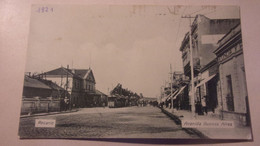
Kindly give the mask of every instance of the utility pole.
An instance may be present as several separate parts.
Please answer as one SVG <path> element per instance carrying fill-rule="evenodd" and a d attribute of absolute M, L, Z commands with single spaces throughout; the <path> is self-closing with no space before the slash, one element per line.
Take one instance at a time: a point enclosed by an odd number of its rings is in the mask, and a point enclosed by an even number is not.
<path fill-rule="evenodd" d="M 109 107 L 108 103 L 109 101 L 108 102 L 109 95 L 111 97 L 109 90 L 109 88 L 108 88 L 107 101 L 107 107 Z"/>
<path fill-rule="evenodd" d="M 69 65 L 67 65 L 67 69 L 66 78 L 66 93 L 68 96 L 68 75 Z M 71 111 L 71 104 L 72 100 L 71 102 L 72 97 L 70 95 L 69 102 L 69 108 Z"/>
<path fill-rule="evenodd" d="M 173 84 L 173 80 L 172 75 L 173 75 L 172 71 L 172 67 L 170 63 L 170 77 L 171 83 L 170 84 L 171 88 L 170 86 L 171 91 L 171 95 L 170 93 L 171 99 L 171 107 L 173 113 L 173 96 L 172 98 L 173 90 L 172 86 Z"/>
<path fill-rule="evenodd" d="M 194 78 L 194 74 L 193 59 L 193 54 L 192 39 L 191 32 L 192 34 L 192 28 L 191 19 L 196 17 L 193 17 L 189 15 L 187 16 L 183 16 L 180 18 L 189 18 L 190 29 L 189 32 L 189 38 L 190 54 L 190 60 L 191 76 L 191 105 L 192 117 L 195 118 L 195 93 Z"/>
<path fill-rule="evenodd" d="M 162 102 L 162 98 L 164 97 L 163 94 L 163 86 L 161 86 L 160 91 L 161 94 L 160 103 Z"/>

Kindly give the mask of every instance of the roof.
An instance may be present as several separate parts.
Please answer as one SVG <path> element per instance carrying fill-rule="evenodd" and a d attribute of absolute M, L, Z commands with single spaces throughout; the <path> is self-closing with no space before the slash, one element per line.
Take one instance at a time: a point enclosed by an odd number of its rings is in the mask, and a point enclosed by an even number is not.
<path fill-rule="evenodd" d="M 24 87 L 38 88 L 47 89 L 51 89 L 51 88 L 43 83 L 37 79 L 32 78 L 28 76 L 25 76 L 24 81 Z"/>
<path fill-rule="evenodd" d="M 59 86 L 55 83 L 51 82 L 53 81 L 41 79 L 39 81 L 43 83 L 53 89 L 58 90 L 65 90 L 65 89 Z"/>
<path fill-rule="evenodd" d="M 71 72 L 72 71 L 63 67 L 61 67 L 56 69 L 55 69 L 44 73 L 47 75 L 62 75 L 66 76 L 67 74 L 71 76 L 72 75 L 74 74 Z"/>
<path fill-rule="evenodd" d="M 95 91 L 97 95 L 98 94 L 99 94 L 107 96 L 107 95 L 100 91 L 96 89 Z"/>
<path fill-rule="evenodd" d="M 69 75 L 67 76 L 72 76 L 77 77 L 83 79 L 89 75 L 87 74 L 89 74 L 93 71 L 90 69 L 69 69 L 62 67 L 55 69 L 44 73 L 43 75 L 52 75 L 56 76 L 54 75 L 62 76 L 60 75 L 64 76 Z"/>
<path fill-rule="evenodd" d="M 82 78 L 84 78 L 86 74 L 91 70 L 88 69 L 73 69 L 72 73 L 74 71 L 76 75 Z"/>

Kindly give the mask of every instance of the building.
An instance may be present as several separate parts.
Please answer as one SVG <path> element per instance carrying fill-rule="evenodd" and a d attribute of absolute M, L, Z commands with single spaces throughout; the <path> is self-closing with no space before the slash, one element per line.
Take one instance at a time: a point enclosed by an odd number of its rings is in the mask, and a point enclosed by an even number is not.
<path fill-rule="evenodd" d="M 65 89 L 61 87 L 49 80 L 44 80 L 46 79 L 39 78 L 38 80 L 48 86 L 52 89 L 52 92 L 50 96 L 48 96 L 56 99 L 60 98 L 64 98 L 66 95 L 66 91 Z"/>
<path fill-rule="evenodd" d="M 23 97 L 26 98 L 40 97 L 43 98 L 51 97 L 52 91 L 51 87 L 50 87 L 37 79 L 29 76 L 25 75 L 24 82 L 23 93 Z"/>
<path fill-rule="evenodd" d="M 185 73 L 178 71 L 176 71 L 172 73 L 172 83 L 169 83 L 168 86 L 164 87 L 164 91 L 163 91 L 164 96 L 161 101 L 166 107 L 170 107 L 169 106 L 171 103 L 171 99 L 173 99 L 173 104 L 174 108 L 181 109 L 188 109 L 188 106 L 187 106 L 189 102 L 188 91 L 188 87 L 186 86 L 189 82 L 189 78 L 188 77 L 183 74 Z M 172 88 L 171 90 L 171 86 L 172 84 Z M 171 91 L 172 89 L 172 93 Z"/>
<path fill-rule="evenodd" d="M 50 81 L 41 79 L 42 78 L 32 76 L 28 76 L 26 75 L 24 79 L 23 97 L 22 99 L 21 114 L 28 114 L 46 112 L 58 111 L 62 110 L 61 105 L 61 98 L 64 98 L 65 94 L 65 90 L 54 83 Z"/>
<path fill-rule="evenodd" d="M 207 65 L 209 63 L 216 58 L 216 56 L 213 52 L 217 47 L 217 43 L 219 39 L 225 35 L 229 30 L 240 22 L 240 19 L 212 19 L 208 18 L 203 15 L 197 15 L 194 20 L 191 27 L 192 44 L 193 54 L 193 62 L 195 77 L 200 71 L 200 69 Z M 185 75 L 190 77 L 190 53 L 189 48 L 190 50 L 189 41 L 189 31 L 185 36 L 183 40 L 181 45 L 180 50 L 182 53 L 182 58 L 183 62 L 184 72 Z"/>
<path fill-rule="evenodd" d="M 96 93 L 96 102 L 97 102 L 99 106 L 107 106 L 108 102 L 108 96 L 102 92 L 96 89 L 95 91 Z"/>
<path fill-rule="evenodd" d="M 194 99 L 196 104 L 196 107 L 199 108 L 197 105 L 201 105 L 201 99 L 205 97 L 208 109 L 213 112 L 218 108 L 218 91 L 217 87 L 218 83 L 218 65 L 216 59 L 216 55 L 213 51 L 218 48 L 218 42 L 221 38 L 227 34 L 230 29 L 240 23 L 240 19 L 211 19 L 202 15 L 197 15 L 194 20 L 191 26 L 191 37 L 192 41 L 191 42 L 192 46 L 189 45 L 189 31 L 185 36 L 182 42 L 180 49 L 182 53 L 183 66 L 184 70 L 184 75 L 189 77 L 191 80 L 190 53 L 190 46 L 193 52 L 192 60 L 193 58 L 193 63 L 195 91 L 195 95 Z M 191 96 L 191 83 L 190 83 L 186 92 L 189 92 L 187 96 Z M 190 110 L 191 108 L 191 101 L 189 101 Z M 196 109 L 197 113 L 200 109 Z"/>
<path fill-rule="evenodd" d="M 202 98 L 205 98 L 205 103 L 207 108 L 207 112 L 211 112 L 214 113 L 219 114 L 220 103 L 219 105 L 218 102 L 218 95 L 220 95 L 220 91 L 221 92 L 218 87 L 219 85 L 219 79 L 218 68 L 218 64 L 216 58 L 209 63 L 207 65 L 200 69 L 200 72 L 198 76 L 196 76 L 196 80 L 197 80 L 195 88 L 195 99 L 197 104 L 200 104 L 196 106 L 201 109 L 197 109 L 197 111 L 199 114 L 203 114 L 200 106 L 202 102 Z"/>
<path fill-rule="evenodd" d="M 140 97 L 137 93 L 131 91 L 131 90 L 122 87 L 122 84 L 118 83 L 116 87 L 114 87 L 114 89 L 110 91 L 110 97 L 108 98 L 109 100 L 109 106 L 112 107 L 116 107 L 129 106 L 133 106 L 138 104 L 139 100 L 139 99 L 143 97 L 142 93 L 140 93 Z"/>
<path fill-rule="evenodd" d="M 217 56 L 217 61 L 219 65 L 219 71 L 220 85 L 221 93 L 218 99 L 220 105 L 222 103 L 221 109 L 222 119 L 231 119 L 243 125 L 250 125 L 249 117 L 248 96 L 246 84 L 246 80 L 244 64 L 243 49 L 242 39 L 241 32 L 241 27 L 239 23 L 229 31 L 223 38 L 219 40 L 218 44 L 219 46 L 214 52 Z"/>
<path fill-rule="evenodd" d="M 96 96 L 95 89 L 95 83 L 96 85 L 95 79 L 93 73 L 91 69 L 72 69 L 61 67 L 41 74 L 41 77 L 50 80 L 66 90 L 68 93 L 67 97 L 68 96 L 70 100 L 70 106 L 75 107 L 88 107 L 93 106 L 95 105 L 94 100 L 95 94 Z"/>

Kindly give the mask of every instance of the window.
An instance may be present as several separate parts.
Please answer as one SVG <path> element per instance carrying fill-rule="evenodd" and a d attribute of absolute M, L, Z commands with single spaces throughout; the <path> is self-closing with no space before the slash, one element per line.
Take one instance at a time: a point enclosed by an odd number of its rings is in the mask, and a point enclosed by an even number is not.
<path fill-rule="evenodd" d="M 226 97 L 227 107 L 228 111 L 234 111 L 234 100 L 233 93 L 232 84 L 232 80 L 231 75 L 227 75 L 229 76 L 226 76 L 227 86 L 227 93 Z"/>

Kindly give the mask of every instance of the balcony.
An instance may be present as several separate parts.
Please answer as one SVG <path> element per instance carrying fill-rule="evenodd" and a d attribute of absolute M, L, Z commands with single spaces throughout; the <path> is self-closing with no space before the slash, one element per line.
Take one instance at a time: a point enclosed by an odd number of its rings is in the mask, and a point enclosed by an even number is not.
<path fill-rule="evenodd" d="M 201 66 L 200 67 L 200 62 L 199 58 L 194 58 L 193 61 L 194 74 L 196 77 L 196 74 L 198 74 L 200 70 Z M 190 61 L 185 65 L 184 63 L 184 72 L 185 76 L 191 77 L 189 76 L 191 76 L 191 72 Z"/>

